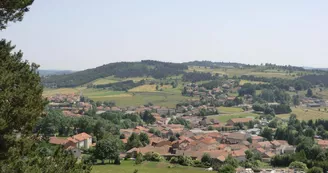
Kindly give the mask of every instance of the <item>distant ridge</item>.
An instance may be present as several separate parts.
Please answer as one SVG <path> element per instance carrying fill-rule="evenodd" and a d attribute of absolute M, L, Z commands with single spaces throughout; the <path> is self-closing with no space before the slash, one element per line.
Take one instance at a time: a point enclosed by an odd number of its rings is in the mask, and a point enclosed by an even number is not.
<path fill-rule="evenodd" d="M 73 73 L 75 71 L 67 70 L 38 70 L 40 76 L 44 76 L 55 75 L 60 75 Z"/>

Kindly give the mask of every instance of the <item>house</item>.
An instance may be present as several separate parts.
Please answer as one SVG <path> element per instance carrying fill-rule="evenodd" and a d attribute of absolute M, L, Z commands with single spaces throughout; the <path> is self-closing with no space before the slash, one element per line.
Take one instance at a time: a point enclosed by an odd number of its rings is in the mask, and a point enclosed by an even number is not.
<path fill-rule="evenodd" d="M 246 159 L 246 157 L 245 150 L 235 150 L 237 151 L 233 151 L 231 155 L 232 155 L 232 157 L 239 161 L 245 161 Z"/>
<path fill-rule="evenodd" d="M 83 133 L 78 134 L 71 137 L 67 138 L 67 141 L 64 146 L 65 146 L 65 148 L 73 147 L 74 148 L 84 148 L 88 149 L 92 144 L 92 137 L 88 134 L 83 132 Z"/>
<path fill-rule="evenodd" d="M 227 121 L 227 123 L 228 126 L 233 126 L 238 123 L 247 123 L 253 120 L 253 118 L 233 118 Z"/>
<path fill-rule="evenodd" d="M 151 146 L 156 147 L 162 147 L 168 145 L 166 146 L 171 146 L 172 144 L 172 142 L 168 140 L 164 140 L 160 141 L 153 141 L 151 144 Z"/>
<path fill-rule="evenodd" d="M 318 145 L 322 148 L 325 149 L 327 149 L 328 147 L 328 140 L 317 140 Z"/>
<path fill-rule="evenodd" d="M 222 141 L 223 143 L 234 144 L 241 143 L 246 140 L 247 140 L 248 136 L 247 134 L 241 133 L 228 133 L 227 135 L 223 137 Z"/>
<path fill-rule="evenodd" d="M 281 154 L 291 154 L 295 153 L 296 149 L 294 146 L 283 146 L 281 150 L 280 151 Z"/>
<path fill-rule="evenodd" d="M 168 115 L 169 113 L 169 109 L 167 108 L 159 108 L 161 109 L 157 109 L 156 112 L 161 115 Z"/>
<path fill-rule="evenodd" d="M 148 145 L 146 147 L 140 148 L 133 148 L 128 151 L 126 152 L 128 153 L 126 153 L 128 157 L 130 157 L 135 158 L 138 152 L 139 153 L 140 153 L 144 155 L 145 154 L 149 152 L 155 153 L 159 153 L 160 155 L 164 157 L 169 157 L 173 155 L 169 152 L 171 147 L 171 146 L 166 145 L 161 147 L 155 147 Z"/>
<path fill-rule="evenodd" d="M 251 138 L 253 143 L 256 142 L 263 142 L 264 140 L 264 138 L 260 136 L 259 136 L 255 135 L 257 136 L 252 136 Z"/>

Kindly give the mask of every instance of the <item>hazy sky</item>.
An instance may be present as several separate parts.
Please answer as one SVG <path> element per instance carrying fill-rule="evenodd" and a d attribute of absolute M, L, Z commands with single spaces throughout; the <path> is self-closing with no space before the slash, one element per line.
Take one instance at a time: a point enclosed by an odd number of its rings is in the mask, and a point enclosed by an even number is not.
<path fill-rule="evenodd" d="M 328 0 L 276 0 L 272 1 L 260 0 L 141 0 L 35 0 L 30 12 L 26 14 L 25 19 L 20 23 L 11 24 L 8 29 L 0 33 L 0 37 L 10 40 L 20 49 L 24 52 L 24 58 L 41 65 L 41 69 L 63 69 L 80 70 L 118 61 L 137 61 L 143 59 L 151 59 L 165 61 L 182 62 L 194 60 L 206 60 L 258 64 L 267 62 L 303 66 L 328 67 Z"/>

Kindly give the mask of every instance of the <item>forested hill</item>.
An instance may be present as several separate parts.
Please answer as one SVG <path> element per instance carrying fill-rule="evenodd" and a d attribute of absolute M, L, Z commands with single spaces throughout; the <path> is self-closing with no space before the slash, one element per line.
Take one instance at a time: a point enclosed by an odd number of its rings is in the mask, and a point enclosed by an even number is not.
<path fill-rule="evenodd" d="M 314 85 L 323 85 L 328 86 L 328 74 L 324 74 L 326 75 L 307 75 L 300 78 L 310 82 Z"/>
<path fill-rule="evenodd" d="M 189 66 L 195 66 L 212 67 L 239 67 L 247 65 L 245 64 L 240 63 L 226 62 L 219 62 L 203 61 L 190 61 L 192 62 L 188 62 L 182 63 Z"/>
<path fill-rule="evenodd" d="M 68 87 L 74 87 L 82 85 L 90 82 L 99 78 L 107 77 L 113 75 L 113 76 L 122 78 L 135 77 L 150 76 L 158 79 L 167 77 L 167 76 L 183 74 L 184 70 L 188 69 L 188 66 L 184 64 L 172 63 L 156 61 L 148 60 L 144 60 L 140 62 L 122 62 L 112 63 L 101 66 L 91 69 L 89 69 L 69 74 L 59 75 L 55 75 L 44 77 L 42 78 L 42 82 L 45 86 Z"/>

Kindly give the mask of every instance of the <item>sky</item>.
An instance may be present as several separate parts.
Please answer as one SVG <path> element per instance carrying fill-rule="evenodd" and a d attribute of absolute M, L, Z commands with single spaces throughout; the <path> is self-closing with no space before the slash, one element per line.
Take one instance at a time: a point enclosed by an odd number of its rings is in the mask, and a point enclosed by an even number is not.
<path fill-rule="evenodd" d="M 171 62 L 184 62 L 196 60 L 207 60 L 219 62 L 237 62 L 251 64 L 272 63 L 284 65 L 306 66 L 328 68 L 328 0 L 322 0 L 278 0 L 272 1 L 252 0 L 132 0 L 36 0 L 29 11 L 25 16 L 23 21 L 19 23 L 11 23 L 7 30 L 0 31 L 0 37 L 12 41 L 16 48 L 24 52 L 24 58 L 30 61 L 39 64 L 41 69 L 80 70 L 97 67 L 104 64 L 121 61 L 139 61 L 145 59 L 150 59 Z"/>

